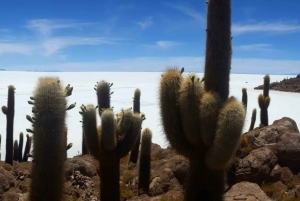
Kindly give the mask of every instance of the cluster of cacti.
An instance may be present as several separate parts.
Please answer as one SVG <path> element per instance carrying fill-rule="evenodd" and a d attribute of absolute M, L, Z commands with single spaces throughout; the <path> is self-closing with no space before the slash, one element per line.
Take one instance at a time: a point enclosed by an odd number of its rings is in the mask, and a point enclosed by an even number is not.
<path fill-rule="evenodd" d="M 8 88 L 8 101 L 7 106 L 2 106 L 2 111 L 6 116 L 7 120 L 6 133 L 6 150 L 5 163 L 7 163 L 11 165 L 13 165 L 13 143 L 14 145 L 13 138 L 13 129 L 14 119 L 14 115 L 15 109 L 14 111 L 15 103 L 15 88 L 13 85 L 9 85 Z"/>
<path fill-rule="evenodd" d="M 150 129 L 146 128 L 145 130 L 144 128 L 141 138 L 141 148 L 140 153 L 139 168 L 138 187 L 138 193 L 140 194 L 144 194 L 148 193 L 149 189 L 150 179 L 150 175 L 151 155 L 151 151 L 152 137 L 152 133 Z"/>
<path fill-rule="evenodd" d="M 138 138 L 132 150 L 131 150 L 129 159 L 128 164 L 132 163 L 135 164 L 137 163 L 138 155 L 139 154 L 140 142 L 141 134 L 139 134 Z M 134 93 L 133 102 L 133 112 L 136 113 L 140 113 L 140 99 L 141 93 L 140 89 L 136 89 Z"/>
<path fill-rule="evenodd" d="M 26 129 L 33 133 L 33 142 L 34 146 L 33 157 L 34 161 L 31 174 L 32 178 L 30 194 L 30 200 L 33 201 L 51 201 L 55 200 L 58 201 L 62 199 L 63 187 L 63 168 L 66 157 L 66 146 L 67 142 L 65 119 L 67 110 L 76 106 L 73 104 L 66 108 L 67 102 L 65 97 L 71 95 L 73 88 L 68 85 L 64 90 L 58 78 L 46 77 L 44 78 L 40 78 L 36 89 L 33 96 L 29 98 L 32 100 L 28 103 L 33 105 L 32 111 L 33 113 L 33 117 L 26 117 L 32 123 L 33 129 Z M 28 151 L 28 147 L 26 143 L 25 153 Z"/>
<path fill-rule="evenodd" d="M 258 100 L 259 106 L 261 110 L 260 116 L 261 124 L 260 122 L 260 127 L 263 126 L 267 126 L 269 125 L 268 120 L 268 109 L 270 102 L 269 91 L 270 79 L 269 75 L 265 75 L 267 76 L 264 76 L 264 81 L 263 92 L 264 93 L 259 95 Z"/>
<path fill-rule="evenodd" d="M 120 159 L 127 155 L 133 147 L 140 133 L 142 123 L 144 116 L 138 113 L 132 113 L 131 109 L 123 110 L 115 116 L 110 105 L 110 95 L 113 93 L 109 91 L 112 84 L 102 81 L 97 84 L 95 89 L 97 92 L 98 106 L 96 107 L 90 105 L 86 106 L 82 105 L 80 113 L 83 117 L 83 128 L 89 150 L 92 155 L 99 160 L 100 166 L 100 170 L 99 174 L 100 178 L 100 196 L 101 200 L 120 201 L 120 189 L 119 178 L 120 174 L 119 170 L 120 166 Z M 96 112 L 97 107 L 101 120 L 101 125 L 97 129 Z"/>
<path fill-rule="evenodd" d="M 233 97 L 228 98 L 229 92 L 229 79 L 231 60 L 231 38 L 230 29 L 231 23 L 230 0 L 210 0 L 208 3 L 208 11 L 205 72 L 204 89 L 199 79 L 194 73 L 184 79 L 181 72 L 176 69 L 168 69 L 162 76 L 160 84 L 160 106 L 162 123 L 167 138 L 173 148 L 179 153 L 189 158 L 190 164 L 185 199 L 189 201 L 192 200 L 222 200 L 222 196 L 224 191 L 224 170 L 230 162 L 238 146 L 245 118 L 245 107 Z"/>

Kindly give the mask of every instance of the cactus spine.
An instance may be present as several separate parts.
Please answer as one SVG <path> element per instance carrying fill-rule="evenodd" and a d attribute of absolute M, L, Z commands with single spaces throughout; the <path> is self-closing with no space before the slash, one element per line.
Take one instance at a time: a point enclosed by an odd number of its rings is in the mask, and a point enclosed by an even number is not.
<path fill-rule="evenodd" d="M 26 142 L 24 153 L 22 161 L 24 162 L 28 162 L 28 155 L 30 152 L 31 147 L 32 137 L 29 137 L 28 133 L 26 136 L 27 141 Z"/>
<path fill-rule="evenodd" d="M 6 116 L 7 120 L 6 135 L 6 150 L 5 163 L 7 163 L 13 165 L 13 126 L 14 118 L 15 96 L 14 98 L 15 91 L 15 87 L 11 85 L 9 86 L 8 87 L 8 103 L 6 108 L 6 106 L 2 106 L 2 111 Z"/>
<path fill-rule="evenodd" d="M 134 146 L 130 153 L 130 156 L 128 164 L 132 163 L 135 164 L 137 163 L 138 155 L 139 154 L 140 142 L 141 134 L 139 134 L 138 138 L 135 145 Z M 141 93 L 140 89 L 136 89 L 134 93 L 133 104 L 133 112 L 136 113 L 140 113 L 140 99 Z"/>
<path fill-rule="evenodd" d="M 251 122 L 249 130 L 250 131 L 254 129 L 254 127 L 256 119 L 256 109 L 254 108 L 252 112 Z"/>
<path fill-rule="evenodd" d="M 162 122 L 166 136 L 172 147 L 181 154 L 189 158 L 190 163 L 188 179 L 185 197 L 186 201 L 203 200 L 221 201 L 224 190 L 224 171 L 234 155 L 240 141 L 240 137 L 245 119 L 245 107 L 233 97 L 228 98 L 229 92 L 229 79 L 231 60 L 231 36 L 230 32 L 231 20 L 231 0 L 208 0 L 207 28 L 206 53 L 204 83 L 203 88 L 200 79 L 193 74 L 184 79 L 182 75 L 183 70 L 171 69 L 167 70 L 162 76 L 160 86 L 160 100 L 161 116 Z"/>
<path fill-rule="evenodd" d="M 119 179 L 120 174 L 119 170 L 120 166 L 120 159 L 127 155 L 135 143 L 138 137 L 140 131 L 143 118 L 140 114 L 133 114 L 131 110 L 123 110 L 117 114 L 117 119 L 114 118 L 114 114 L 110 106 L 110 95 L 112 94 L 110 91 L 111 84 L 101 80 L 96 87 L 98 103 L 98 108 L 101 119 L 101 127 L 97 129 L 95 111 L 96 108 L 91 106 L 88 107 L 82 106 L 80 112 L 83 116 L 83 120 L 84 130 L 88 147 L 92 155 L 94 155 L 100 162 L 100 200 L 120 201 L 120 188 Z M 90 118 L 85 118 L 86 116 Z"/>
<path fill-rule="evenodd" d="M 138 187 L 139 191 L 137 192 L 140 194 L 147 194 L 149 190 L 150 179 L 150 175 L 151 155 L 151 147 L 152 133 L 150 129 L 146 128 L 143 132 L 142 134 L 141 145 L 141 149 L 139 166 L 139 170 Z"/>
<path fill-rule="evenodd" d="M 71 104 L 68 108 L 67 105 L 66 96 L 70 95 L 72 91 L 68 85 L 64 90 L 58 78 L 46 77 L 44 78 L 40 78 L 36 90 L 35 88 L 34 96 L 30 98 L 34 101 L 32 110 L 34 114 L 33 123 L 33 138 L 34 150 L 33 159 L 34 161 L 31 174 L 32 178 L 30 196 L 30 201 L 51 201 L 55 200 L 58 201 L 62 200 L 63 184 L 64 175 L 63 177 L 64 164 L 66 157 L 66 127 L 65 123 L 66 111 L 75 106 L 75 104 Z"/>
<path fill-rule="evenodd" d="M 14 147 L 13 159 L 14 161 L 18 161 L 18 148 L 19 150 L 18 144 L 18 140 L 15 140 L 14 142 L 14 146 L 13 149 Z"/>
<path fill-rule="evenodd" d="M 268 109 L 270 102 L 269 91 L 270 79 L 269 75 L 265 75 L 267 76 L 264 76 L 264 83 L 263 94 L 260 94 L 258 98 L 258 100 L 259 106 L 261 110 L 260 117 L 261 121 L 261 125 L 266 126 L 268 126 Z"/>
<path fill-rule="evenodd" d="M 19 136 L 19 140 L 18 153 L 18 161 L 21 162 L 22 162 L 23 147 L 23 145 L 24 137 L 22 131 Z"/>

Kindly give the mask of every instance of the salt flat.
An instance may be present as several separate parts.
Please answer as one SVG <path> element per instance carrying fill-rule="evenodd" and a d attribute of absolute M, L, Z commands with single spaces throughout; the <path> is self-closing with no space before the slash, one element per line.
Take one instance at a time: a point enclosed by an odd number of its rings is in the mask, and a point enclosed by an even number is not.
<path fill-rule="evenodd" d="M 132 107 L 134 90 L 138 87 L 141 91 L 141 111 L 146 114 L 146 119 L 143 123 L 143 128 L 149 127 L 153 133 L 153 142 L 165 147 L 168 145 L 164 137 L 160 121 L 158 102 L 158 87 L 161 73 L 157 72 L 32 72 L 10 71 L 2 71 L 0 74 L 2 79 L 0 81 L 0 105 L 7 105 L 7 85 L 13 85 L 16 87 L 15 100 L 14 139 L 19 139 L 19 132 L 26 134 L 26 128 L 31 128 L 31 123 L 26 120 L 26 114 L 31 115 L 31 106 L 27 102 L 32 95 L 37 83 L 39 77 L 48 76 L 52 76 L 59 77 L 64 86 L 70 83 L 74 88 L 73 95 L 67 98 L 69 104 L 76 102 L 77 106 L 73 109 L 67 112 L 68 142 L 72 142 L 73 146 L 68 152 L 68 157 L 73 157 L 81 152 L 81 143 L 82 129 L 80 121 L 82 116 L 79 113 L 81 104 L 92 104 L 97 105 L 96 91 L 93 89 L 96 82 L 103 80 L 114 83 L 112 87 L 111 106 L 113 106 L 115 112 L 119 112 L 121 108 L 127 108 Z M 230 94 L 241 100 L 243 87 L 247 88 L 248 94 L 248 110 L 245 124 L 244 131 L 248 130 L 250 125 L 252 109 L 257 108 L 257 116 L 256 127 L 260 121 L 259 115 L 260 111 L 257 98 L 263 90 L 254 90 L 254 87 L 262 84 L 264 75 L 242 74 L 231 74 Z M 285 117 L 290 117 L 296 121 L 297 125 L 300 125 L 300 107 L 296 107 L 296 103 L 300 101 L 300 93 L 295 93 L 274 91 L 270 91 L 271 103 L 269 107 L 269 122 L 270 124 L 275 120 Z M 0 134 L 2 134 L 1 152 L 2 154 L 1 159 L 5 160 L 6 122 L 6 116 L 0 113 Z M 295 75 L 270 75 L 272 82 L 281 80 L 287 77 L 295 77 Z M 198 75 L 201 79 L 204 75 L 199 73 Z M 98 117 L 98 125 L 101 121 Z"/>

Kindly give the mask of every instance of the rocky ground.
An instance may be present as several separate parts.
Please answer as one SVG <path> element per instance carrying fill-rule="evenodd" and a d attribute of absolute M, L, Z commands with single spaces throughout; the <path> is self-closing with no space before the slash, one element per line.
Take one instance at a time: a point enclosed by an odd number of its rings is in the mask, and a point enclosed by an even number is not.
<path fill-rule="evenodd" d="M 291 118 L 283 118 L 276 121 L 270 126 L 262 128 L 258 128 L 250 132 L 245 133 L 235 159 L 231 167 L 228 168 L 226 189 L 224 196 L 224 201 L 244 200 L 249 201 L 256 200 L 260 201 L 277 200 L 285 201 L 300 200 L 300 135 L 296 124 Z M 162 149 L 159 145 L 153 144 L 152 147 L 150 192 L 146 195 L 137 196 L 138 165 L 127 165 L 127 158 L 123 159 L 120 170 L 121 176 L 120 180 L 122 200 L 137 201 L 143 200 L 148 201 L 179 201 L 183 200 L 183 195 L 189 163 L 184 157 L 179 155 L 172 148 Z M 65 162 L 65 174 L 64 201 L 99 201 L 99 196 L 100 181 L 96 170 L 99 169 L 99 164 L 92 156 L 87 155 L 83 156 L 77 156 Z M 13 167 L 2 162 L 0 164 L 0 201 L 27 201 L 31 178 L 30 174 L 31 168 L 31 162 L 25 163 L 21 163 L 15 162 Z"/>
<path fill-rule="evenodd" d="M 270 85 L 270 90 L 275 90 L 289 92 L 300 92 L 300 75 L 299 73 L 296 77 L 292 78 L 288 78 L 283 80 L 279 82 L 272 82 Z M 263 89 L 263 85 L 260 85 L 260 86 L 253 88 L 256 89 Z"/>

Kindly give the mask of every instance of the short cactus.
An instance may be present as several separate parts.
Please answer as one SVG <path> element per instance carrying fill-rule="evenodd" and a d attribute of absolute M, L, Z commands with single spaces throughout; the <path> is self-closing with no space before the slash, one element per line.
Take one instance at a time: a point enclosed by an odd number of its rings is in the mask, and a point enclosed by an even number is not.
<path fill-rule="evenodd" d="M 270 103 L 269 90 L 270 81 L 270 77 L 271 76 L 268 75 L 264 76 L 264 83 L 263 94 L 260 94 L 258 98 L 258 100 L 259 106 L 261 110 L 260 117 L 261 123 L 259 124 L 263 126 L 267 126 L 269 125 L 268 120 L 268 108 Z"/>
<path fill-rule="evenodd" d="M 119 170 L 120 160 L 129 153 L 136 141 L 140 132 L 143 116 L 139 114 L 133 114 L 131 109 L 123 110 L 116 115 L 116 120 L 112 110 L 110 107 L 110 95 L 112 94 L 109 88 L 113 85 L 101 80 L 96 87 L 98 99 L 98 108 L 101 119 L 101 126 L 97 130 L 96 119 L 96 107 L 91 105 L 87 106 L 82 106 L 80 114 L 82 114 L 84 131 L 88 147 L 91 154 L 99 160 L 100 164 L 100 199 L 103 200 L 120 201 L 120 188 L 119 179 L 120 174 Z"/>
<path fill-rule="evenodd" d="M 15 95 L 15 87 L 11 85 L 9 86 L 8 87 L 8 101 L 7 106 L 2 106 L 2 111 L 6 116 L 7 120 L 6 133 L 6 150 L 5 163 L 7 163 L 11 165 L 13 165 L 13 131 L 14 119 Z"/>
<path fill-rule="evenodd" d="M 248 89 L 244 88 L 242 90 L 242 102 L 245 108 L 246 111 L 247 109 L 247 101 L 248 99 L 247 94 L 247 90 Z"/>
<path fill-rule="evenodd" d="M 18 161 L 21 162 L 22 162 L 23 149 L 23 145 L 24 137 L 22 131 L 19 136 L 19 140 L 18 151 Z"/>
<path fill-rule="evenodd" d="M 254 127 L 256 120 L 256 109 L 254 108 L 252 112 L 251 121 L 250 127 L 249 130 L 250 131 L 254 129 Z"/>
<path fill-rule="evenodd" d="M 67 143 L 65 119 L 66 115 L 66 111 L 75 106 L 75 104 L 67 105 L 66 96 L 69 96 L 72 90 L 69 85 L 65 88 L 62 87 L 61 82 L 56 78 L 46 77 L 44 78 L 40 78 L 36 89 L 32 98 L 34 101 L 32 110 L 34 114 L 33 120 L 33 130 L 27 129 L 33 131 L 33 138 L 34 150 L 33 159 L 34 161 L 31 174 L 32 176 L 31 190 L 29 196 L 31 201 L 51 201 L 55 200 L 58 201 L 62 200 L 63 186 L 63 169 L 66 156 L 66 149 Z"/>
<path fill-rule="evenodd" d="M 239 144 L 245 118 L 245 107 L 233 97 L 228 98 L 229 94 L 229 80 L 232 50 L 231 49 L 231 36 L 230 32 L 231 26 L 231 0 L 208 0 L 206 52 L 204 86 L 200 80 L 195 74 L 191 74 L 186 78 L 183 77 L 183 70 L 179 71 L 175 68 L 169 69 L 162 75 L 159 92 L 161 119 L 166 136 L 172 147 L 179 153 L 189 158 L 190 163 L 188 179 L 185 196 L 185 200 L 189 201 L 200 200 L 204 200 L 221 201 L 224 190 L 224 184 L 225 170 L 231 161 Z"/>
<path fill-rule="evenodd" d="M 27 141 L 26 142 L 24 153 L 22 161 L 24 162 L 28 162 L 28 155 L 30 152 L 32 140 L 32 137 L 29 137 L 28 133 L 26 136 Z"/>
<path fill-rule="evenodd" d="M 149 190 L 150 178 L 151 166 L 150 168 L 151 162 L 151 155 L 152 133 L 150 129 L 147 128 L 143 130 L 141 140 L 141 149 L 139 166 L 139 170 L 138 187 L 139 191 L 138 189 L 139 194 L 147 194 Z"/>
<path fill-rule="evenodd" d="M 18 148 L 19 150 L 18 144 L 18 140 L 15 140 L 14 142 L 14 146 L 13 149 L 14 147 L 13 159 L 14 161 L 18 161 Z"/>

